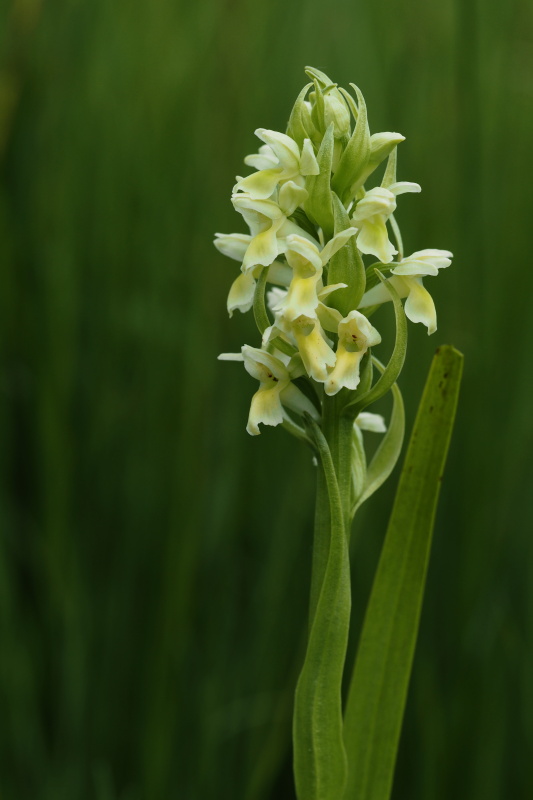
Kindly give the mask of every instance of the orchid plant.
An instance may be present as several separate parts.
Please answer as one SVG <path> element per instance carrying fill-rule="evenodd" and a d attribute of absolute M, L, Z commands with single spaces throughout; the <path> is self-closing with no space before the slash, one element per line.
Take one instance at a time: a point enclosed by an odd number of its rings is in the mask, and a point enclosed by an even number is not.
<path fill-rule="evenodd" d="M 258 153 L 245 157 L 245 164 L 256 171 L 236 179 L 231 202 L 248 227 L 248 233 L 216 234 L 215 247 L 242 265 L 228 293 L 227 311 L 253 312 L 261 339 L 258 346 L 243 345 L 241 352 L 220 354 L 220 360 L 241 361 L 258 386 L 251 400 L 246 431 L 257 436 L 263 426 L 281 426 L 314 449 L 318 474 L 307 652 L 296 690 L 293 733 L 295 782 L 298 800 L 388 800 L 403 706 L 401 698 L 384 710 L 377 703 L 370 711 L 383 726 L 392 714 L 398 733 L 390 739 L 377 776 L 370 765 L 384 743 L 380 741 L 371 749 L 360 734 L 369 720 L 352 712 L 358 696 L 372 697 L 372 677 L 364 667 L 365 635 L 372 639 L 375 622 L 370 601 L 350 695 L 344 710 L 341 692 L 349 630 L 351 599 L 349 541 L 354 512 L 388 479 L 400 455 L 404 432 L 403 402 L 397 382 L 407 351 L 407 320 L 425 325 L 429 335 L 437 330 L 435 303 L 422 281 L 452 264 L 449 250 L 423 249 L 406 256 L 395 212 L 399 196 L 422 191 L 417 183 L 397 180 L 397 147 L 405 138 L 397 132 L 370 133 L 365 101 L 360 90 L 352 84 L 353 95 L 333 83 L 324 73 L 308 67 L 309 82 L 300 93 L 291 112 L 286 133 L 260 128 L 255 133 L 262 143 Z M 396 335 L 389 361 L 384 366 L 373 353 L 383 341 L 373 317 L 387 303 L 395 310 Z M 458 392 L 441 396 L 440 440 L 440 450 L 431 457 L 443 465 Z M 366 409 L 392 391 L 393 405 L 388 428 L 383 417 Z M 368 463 L 362 430 L 385 435 L 372 460 Z M 455 350 L 444 355 L 456 365 L 440 381 L 439 392 L 453 371 L 456 388 L 461 377 Z M 438 487 L 427 487 L 429 466 L 414 490 L 426 489 L 436 504 Z M 385 644 L 377 652 L 386 676 L 392 671 Z M 408 678 L 413 653 L 407 647 L 402 674 Z M 371 189 L 366 185 L 384 162 L 381 181 Z M 379 589 L 379 568 L 376 577 L 381 602 L 393 588 Z M 419 620 L 414 608 L 411 626 L 415 631 Z M 428 543 L 433 518 L 424 527 Z M 413 491 L 412 483 L 405 483 L 403 493 Z M 426 394 L 435 390 L 433 377 Z M 423 589 L 425 570 L 417 585 Z"/>

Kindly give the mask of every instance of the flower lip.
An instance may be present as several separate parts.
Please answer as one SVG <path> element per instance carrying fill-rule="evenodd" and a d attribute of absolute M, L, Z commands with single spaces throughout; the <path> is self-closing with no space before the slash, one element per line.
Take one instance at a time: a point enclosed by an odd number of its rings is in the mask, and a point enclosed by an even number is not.
<path fill-rule="evenodd" d="M 355 225 L 377 214 L 389 215 L 394 212 L 396 205 L 396 198 L 394 193 L 388 189 L 383 187 L 375 187 L 367 192 L 365 196 L 357 203 L 354 214 L 352 218 Z"/>

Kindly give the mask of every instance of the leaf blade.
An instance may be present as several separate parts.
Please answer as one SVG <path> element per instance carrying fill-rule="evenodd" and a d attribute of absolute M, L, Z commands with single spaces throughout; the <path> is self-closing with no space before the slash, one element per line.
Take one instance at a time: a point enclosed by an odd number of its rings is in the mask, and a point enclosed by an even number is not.
<path fill-rule="evenodd" d="M 308 432 L 314 441 L 323 472 L 329 500 L 329 516 L 322 521 L 330 526 L 329 552 L 316 608 L 311 624 L 305 659 L 296 687 L 293 724 L 294 772 L 298 800 L 337 800 L 342 794 L 346 778 L 346 755 L 344 751 L 341 688 L 348 637 L 351 602 L 349 556 L 344 524 L 343 507 L 330 449 L 321 429 L 312 419 L 307 418 Z"/>
<path fill-rule="evenodd" d="M 395 762 L 419 622 L 434 520 L 442 475 L 454 422 L 463 362 L 462 355 L 448 345 L 437 349 L 418 411 L 365 618 L 346 709 L 344 734 L 350 772 L 343 800 L 389 800 Z"/>

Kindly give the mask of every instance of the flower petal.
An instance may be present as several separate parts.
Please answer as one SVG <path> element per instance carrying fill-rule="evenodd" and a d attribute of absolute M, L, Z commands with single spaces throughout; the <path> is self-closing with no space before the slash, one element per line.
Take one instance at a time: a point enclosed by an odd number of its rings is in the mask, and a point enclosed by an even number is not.
<path fill-rule="evenodd" d="M 247 165 L 259 170 L 275 168 L 279 167 L 279 162 L 272 150 L 268 145 L 262 145 L 257 154 L 252 154 L 245 157 L 244 162 Z"/>
<path fill-rule="evenodd" d="M 355 226 L 360 227 L 360 223 L 377 214 L 382 214 L 387 217 L 394 212 L 396 205 L 395 195 L 390 191 L 383 187 L 375 187 L 367 192 L 363 198 L 357 203 L 352 220 Z"/>
<path fill-rule="evenodd" d="M 264 169 L 243 178 L 235 185 L 234 191 L 241 191 L 249 194 L 255 199 L 267 199 L 272 195 L 281 178 L 283 173 L 283 169 Z"/>
<path fill-rule="evenodd" d="M 291 263 L 291 254 L 295 253 L 303 259 L 311 264 L 314 269 L 313 272 L 322 268 L 322 262 L 320 253 L 317 247 L 307 239 L 302 236 L 291 234 L 285 238 L 283 245 L 284 250 L 288 263 L 293 267 L 304 266 L 300 264 L 300 259 L 296 259 L 296 263 Z"/>
<path fill-rule="evenodd" d="M 300 277 L 296 273 L 292 280 L 287 294 L 274 309 L 275 312 L 282 314 L 286 320 L 291 321 L 302 315 L 310 317 L 314 317 L 319 302 L 317 294 L 317 285 L 321 278 L 322 268 L 319 271 L 309 277 Z"/>
<path fill-rule="evenodd" d="M 227 308 L 231 318 L 234 311 L 238 309 L 241 313 L 245 313 L 250 310 L 253 304 L 256 281 L 252 270 L 245 273 L 241 273 L 234 281 L 230 289 L 227 300 Z"/>
<path fill-rule="evenodd" d="M 335 395 L 344 387 L 354 391 L 359 384 L 360 378 L 360 362 L 366 351 L 362 350 L 358 352 L 349 352 L 339 346 L 337 353 L 335 366 L 324 385 L 324 389 L 327 395 Z"/>
<path fill-rule="evenodd" d="M 318 296 L 321 301 L 325 300 L 331 294 L 339 289 L 348 288 L 348 284 L 340 282 L 341 283 L 329 284 L 318 291 Z"/>
<path fill-rule="evenodd" d="M 291 382 L 283 388 L 280 395 L 282 404 L 287 407 L 300 414 L 307 413 L 311 415 L 314 419 L 318 419 L 318 413 L 315 407 L 309 398 L 296 386 Z"/>
<path fill-rule="evenodd" d="M 381 342 L 381 336 L 377 330 L 363 314 L 356 310 L 352 310 L 339 324 L 338 328 L 339 344 L 349 351 L 361 351 L 365 352 L 368 348 L 376 345 Z"/>
<path fill-rule="evenodd" d="M 338 233 L 325 245 L 320 254 L 322 265 L 328 263 L 332 256 L 342 248 L 350 238 L 358 232 L 358 229 L 354 227 L 350 227 Z"/>
<path fill-rule="evenodd" d="M 267 277 L 267 281 L 271 283 L 287 287 L 289 286 L 292 278 L 292 270 L 285 264 L 275 260 L 269 267 Z"/>
<path fill-rule="evenodd" d="M 391 274 L 407 276 L 434 276 L 438 275 L 438 268 L 433 263 L 410 259 L 403 259 L 397 267 L 395 267 L 391 270 Z"/>
<path fill-rule="evenodd" d="M 287 135 L 276 131 L 259 128 L 254 132 L 261 140 L 268 144 L 278 159 L 281 166 L 287 172 L 291 174 L 286 177 L 291 177 L 299 173 L 299 167 L 300 153 L 297 143 Z"/>
<path fill-rule="evenodd" d="M 339 324 L 342 320 L 342 314 L 336 309 L 328 306 L 321 302 L 319 302 L 316 311 L 317 316 L 324 330 L 334 333 L 337 333 Z M 319 293 L 319 298 L 321 294 Z"/>
<path fill-rule="evenodd" d="M 384 217 L 380 214 L 363 221 L 357 241 L 357 246 L 362 253 L 375 255 L 383 264 L 389 263 L 393 258 L 397 251 L 389 240 Z"/>
<path fill-rule="evenodd" d="M 450 266 L 453 255 L 450 251 L 435 249 L 428 249 L 424 250 L 418 251 L 403 259 L 406 262 L 416 261 L 426 263 L 430 263 L 438 270 Z"/>
<path fill-rule="evenodd" d="M 335 363 L 335 354 L 326 341 L 318 320 L 302 316 L 292 322 L 291 329 L 297 344 L 303 362 L 309 376 L 320 382 L 326 380 L 328 373 L 328 367 L 333 367 Z"/>
<path fill-rule="evenodd" d="M 269 266 L 277 258 L 279 250 L 278 248 L 277 231 L 283 222 L 283 218 L 273 221 L 271 227 L 253 237 L 246 251 L 243 261 L 242 267 L 245 272 L 256 265 Z"/>
<path fill-rule="evenodd" d="M 288 181 L 280 187 L 278 198 L 279 205 L 285 215 L 288 216 L 292 215 L 298 206 L 302 205 L 308 197 L 308 193 L 306 189 L 299 186 L 293 181 Z"/>
<path fill-rule="evenodd" d="M 242 262 L 245 253 L 251 239 L 250 234 L 241 234 L 237 233 L 231 234 L 227 234 L 215 233 L 214 245 L 222 254 L 237 261 Z"/>
<path fill-rule="evenodd" d="M 385 433 L 387 429 L 384 417 L 381 415 L 369 412 L 362 412 L 356 417 L 355 424 L 359 429 L 379 433 Z"/>
<path fill-rule="evenodd" d="M 237 211 L 245 216 L 245 212 L 251 212 L 260 215 L 263 219 L 263 223 L 265 218 L 272 220 L 283 218 L 283 212 L 279 205 L 273 201 L 266 199 L 257 199 L 252 197 L 247 193 L 238 193 L 232 195 L 232 203 Z"/>
<path fill-rule="evenodd" d="M 453 253 L 451 251 L 438 249 L 434 248 L 428 248 L 423 250 L 412 253 L 409 259 L 414 258 L 429 258 L 433 260 L 435 258 L 441 258 L 450 259 L 453 257 Z"/>
<path fill-rule="evenodd" d="M 421 192 L 421 187 L 419 184 L 411 182 L 402 181 L 391 184 L 388 188 L 395 196 L 405 193 L 417 193 Z"/>
<path fill-rule="evenodd" d="M 381 304 L 392 300 L 391 294 L 382 283 L 380 283 L 365 293 L 359 304 L 360 308 L 366 308 L 370 306 Z M 394 277 L 390 279 L 391 285 L 395 288 L 401 298 L 407 297 L 410 291 L 406 282 L 400 277 Z"/>
<path fill-rule="evenodd" d="M 422 279 L 410 278 L 404 280 L 409 283 L 410 292 L 405 304 L 405 315 L 413 322 L 420 322 L 427 326 L 429 336 L 437 330 L 436 310 L 433 299 L 422 283 Z"/>
<path fill-rule="evenodd" d="M 245 367 L 249 374 L 262 382 L 272 381 L 282 383 L 289 380 L 288 372 L 284 364 L 277 358 L 266 351 L 255 348 L 245 344 L 241 349 L 244 360 Z"/>
<path fill-rule="evenodd" d="M 283 417 L 282 406 L 280 396 L 280 389 L 278 386 L 270 387 L 265 387 L 261 386 L 252 398 L 246 431 L 251 435 L 256 435 L 260 434 L 259 424 L 263 424 L 271 426 L 277 426 L 283 422 Z"/>
<path fill-rule="evenodd" d="M 242 353 L 221 353 L 217 358 L 218 360 L 225 361 L 234 361 L 243 362 L 244 360 Z"/>
<path fill-rule="evenodd" d="M 314 151 L 313 146 L 310 139 L 306 138 L 304 141 L 300 158 L 300 174 L 304 176 L 313 175 L 318 175 L 320 171 L 319 166 Z"/>
<path fill-rule="evenodd" d="M 276 287 L 274 287 L 267 291 L 267 306 L 272 313 L 274 313 L 274 309 L 286 298 L 287 294 L 287 290 Z"/>

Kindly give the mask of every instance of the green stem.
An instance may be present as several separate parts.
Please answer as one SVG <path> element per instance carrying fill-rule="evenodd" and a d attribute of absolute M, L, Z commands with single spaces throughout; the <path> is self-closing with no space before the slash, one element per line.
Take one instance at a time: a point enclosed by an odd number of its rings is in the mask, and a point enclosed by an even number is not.
<path fill-rule="evenodd" d="M 351 521 L 351 484 L 352 474 L 351 470 L 352 452 L 353 418 L 343 413 L 345 405 L 343 392 L 331 397 L 324 396 L 323 416 L 324 434 L 329 446 L 338 484 L 343 512 L 344 525 L 346 534 L 349 540 Z"/>
<path fill-rule="evenodd" d="M 309 615 L 309 622 L 310 630 L 314 620 L 319 597 L 322 586 L 329 553 L 330 535 L 330 513 L 326 479 L 320 464 L 317 465 L 317 481 L 315 507 L 314 533 Z"/>
<path fill-rule="evenodd" d="M 328 444 L 334 468 L 342 505 L 344 527 L 349 540 L 351 522 L 351 453 L 353 420 L 347 419 L 341 412 L 341 403 L 338 395 L 331 397 L 324 395 L 323 402 L 323 431 Z M 323 581 L 329 554 L 330 530 L 330 516 L 327 486 L 323 471 L 319 467 L 317 479 L 312 567 L 309 620 L 312 625 Z"/>
<path fill-rule="evenodd" d="M 322 474 L 319 485 L 316 525 L 317 540 L 320 544 L 317 552 L 311 605 L 312 615 L 306 655 L 296 690 L 293 731 L 294 743 L 294 771 L 298 800 L 340 800 L 346 779 L 347 764 L 343 741 L 343 730 L 341 688 L 348 637 L 351 601 L 348 546 L 344 523 L 345 512 L 330 448 L 320 427 L 310 419 L 307 426 L 317 448 Z M 333 419 L 329 423 L 334 442 L 338 440 L 335 423 Z M 323 507 L 328 504 L 328 515 Z"/>

